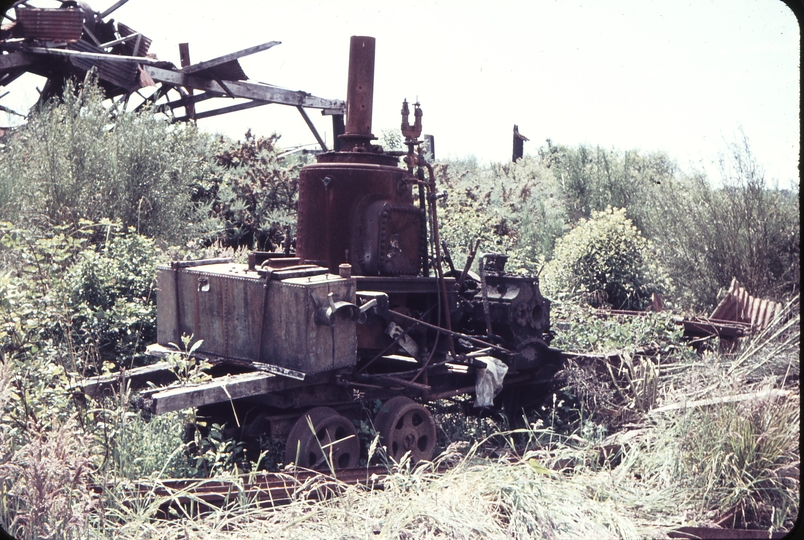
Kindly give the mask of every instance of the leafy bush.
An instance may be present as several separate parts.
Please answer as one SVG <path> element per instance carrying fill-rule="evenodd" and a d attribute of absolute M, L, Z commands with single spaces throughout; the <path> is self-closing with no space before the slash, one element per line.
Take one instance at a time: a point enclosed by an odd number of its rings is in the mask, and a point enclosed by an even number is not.
<path fill-rule="evenodd" d="M 75 262 L 66 273 L 63 285 L 72 311 L 72 331 L 81 336 L 84 342 L 90 340 L 96 344 L 103 358 L 119 367 L 143 362 L 143 347 L 156 340 L 156 310 L 154 293 L 157 257 L 153 241 L 137 233 L 131 227 L 126 231 L 121 226 L 105 222 L 101 226 L 107 233 L 104 240 L 82 251 Z"/>
<path fill-rule="evenodd" d="M 625 210 L 609 208 L 602 212 L 593 212 L 590 220 L 583 220 L 557 242 L 553 260 L 546 265 L 544 275 L 544 287 L 548 295 L 562 296 L 580 299 L 583 294 L 603 292 L 606 301 L 616 309 L 645 309 L 654 292 L 668 292 L 669 278 L 655 263 L 651 245 L 625 215 Z"/>
<path fill-rule="evenodd" d="M 198 192 L 196 199 L 211 206 L 213 216 L 222 222 L 224 231 L 217 236 L 225 245 L 270 251 L 282 244 L 287 233 L 286 227 L 295 226 L 298 195 L 298 172 L 305 160 L 299 157 L 281 158 L 276 144 L 280 136 L 274 134 L 266 138 L 254 136 L 248 131 L 243 142 L 231 143 L 220 139 L 216 162 L 224 168 L 223 174 L 212 177 L 203 183 L 203 190 Z"/>
<path fill-rule="evenodd" d="M 70 225 L 38 230 L 19 229 L 10 224 L 0 225 L 0 257 L 13 272 L 0 281 L 0 346 L 7 357 L 35 354 L 42 349 L 50 349 L 56 362 L 76 374 L 84 374 L 88 368 L 101 371 L 101 361 L 105 360 L 113 365 L 130 367 L 135 361 L 140 361 L 144 346 L 155 339 L 155 308 L 153 290 L 157 253 L 152 241 L 119 225 L 108 222 L 94 223 L 81 220 L 78 229 Z"/>
<path fill-rule="evenodd" d="M 201 133 L 191 124 L 172 124 L 147 109 L 137 113 L 107 109 L 101 90 L 89 80 L 79 90 L 73 82 L 67 82 L 61 101 L 52 101 L 33 113 L 28 123 L 11 136 L 0 155 L 0 218 L 20 223 L 26 221 L 77 224 L 80 219 L 120 221 L 125 227 L 134 227 L 138 232 L 169 242 L 181 242 L 194 235 L 205 235 L 216 228 L 215 220 L 209 220 L 209 209 L 192 201 L 195 186 L 203 179 L 215 173 L 209 154 L 211 139 Z"/>

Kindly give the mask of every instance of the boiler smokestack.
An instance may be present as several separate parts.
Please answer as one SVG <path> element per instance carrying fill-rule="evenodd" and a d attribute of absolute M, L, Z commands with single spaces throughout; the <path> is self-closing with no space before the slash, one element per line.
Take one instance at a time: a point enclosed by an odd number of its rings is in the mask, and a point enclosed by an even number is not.
<path fill-rule="evenodd" d="M 371 132 L 372 116 L 375 52 L 375 38 L 366 36 L 352 36 L 350 42 L 349 72 L 348 77 L 346 121 L 345 132 L 341 137 L 347 143 L 343 149 L 350 152 L 355 147 L 365 147 L 375 138 Z"/>

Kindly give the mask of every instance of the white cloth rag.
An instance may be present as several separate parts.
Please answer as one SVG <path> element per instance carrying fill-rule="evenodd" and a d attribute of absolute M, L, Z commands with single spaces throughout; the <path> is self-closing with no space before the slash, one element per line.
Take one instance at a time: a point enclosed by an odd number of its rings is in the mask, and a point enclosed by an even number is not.
<path fill-rule="evenodd" d="M 474 406 L 478 408 L 483 407 L 492 407 L 494 398 L 502 390 L 504 378 L 508 370 L 508 366 L 498 359 L 491 356 L 482 356 L 475 359 L 481 361 L 486 364 L 486 369 L 477 369 L 476 386 L 476 398 Z"/>

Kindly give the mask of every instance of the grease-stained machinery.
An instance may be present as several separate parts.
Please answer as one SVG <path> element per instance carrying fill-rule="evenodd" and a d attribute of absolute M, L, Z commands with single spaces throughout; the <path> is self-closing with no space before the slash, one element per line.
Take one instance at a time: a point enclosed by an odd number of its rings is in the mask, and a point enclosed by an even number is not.
<path fill-rule="evenodd" d="M 540 294 L 538 278 L 505 273 L 505 254 L 479 254 L 477 274 L 470 270 L 474 253 L 463 270 L 442 271 L 442 247 L 438 238 L 437 193 L 434 175 L 420 144 L 422 109 L 415 103 L 412 126 L 407 101 L 402 106 L 402 129 L 408 152 L 384 152 L 371 133 L 375 38 L 356 36 L 351 39 L 345 132 L 340 137 L 340 150 L 318 154 L 317 162 L 301 169 L 295 253 L 252 252 L 246 265 L 223 259 L 173 262 L 158 269 L 158 343 L 148 347 L 151 354 L 162 357 L 176 352 L 174 345 L 190 334 L 198 344 L 191 354 L 210 361 L 212 379 L 200 384 L 153 387 L 140 392 L 141 407 L 155 414 L 196 406 L 198 415 L 227 425 L 230 433 L 249 442 L 253 452 L 260 437 L 287 438 L 284 462 L 317 469 L 328 462 L 341 469 L 357 466 L 361 451 L 354 421 L 366 414 L 366 403 L 384 402 L 372 420 L 390 457 L 399 461 L 408 451 L 413 461 L 432 458 L 436 442 L 436 424 L 425 403 L 470 394 L 477 409 L 496 407 L 516 418 L 523 405 L 541 397 L 563 358 L 550 346 L 550 303 Z M 171 382 L 165 362 L 123 374 L 133 385 L 142 380 Z M 85 380 L 84 392 L 98 395 L 115 377 Z"/>

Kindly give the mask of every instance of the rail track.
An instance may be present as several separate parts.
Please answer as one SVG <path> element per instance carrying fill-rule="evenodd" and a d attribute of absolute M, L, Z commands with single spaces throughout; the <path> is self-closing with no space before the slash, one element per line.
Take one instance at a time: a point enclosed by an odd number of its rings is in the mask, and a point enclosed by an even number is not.
<path fill-rule="evenodd" d="M 259 508 L 276 508 L 297 501 L 319 501 L 339 496 L 347 486 L 362 485 L 368 490 L 383 489 L 385 479 L 390 473 L 386 466 L 369 467 L 338 470 L 335 475 L 309 470 L 300 470 L 283 473 L 261 472 L 257 474 L 243 475 L 229 479 L 180 479 L 160 481 L 140 481 L 121 488 L 127 504 L 158 504 L 155 519 L 165 520 L 183 518 L 195 519 L 215 510 L 241 504 Z M 667 537 L 677 539 L 728 540 L 783 539 L 789 533 L 760 530 L 686 526 L 669 531 Z M 100 495 L 105 489 L 120 489 L 120 486 L 96 486 L 92 490 Z M 448 468 L 442 465 L 436 471 L 443 472 Z"/>
<path fill-rule="evenodd" d="M 141 480 L 125 486 L 113 485 L 104 486 L 96 485 L 91 489 L 98 495 L 109 489 L 121 490 L 126 505 L 158 504 L 156 519 L 167 519 L 183 517 L 195 518 L 211 511 L 237 504 L 246 504 L 259 508 L 274 508 L 299 500 L 313 501 L 326 499 L 340 494 L 346 486 L 363 485 L 370 489 L 383 489 L 383 479 L 388 473 L 388 468 L 383 466 L 337 470 L 335 475 L 309 470 L 300 470 L 284 473 L 261 472 L 256 474 L 241 475 L 230 479 L 222 478 L 200 479 L 179 479 L 159 481 Z"/>

